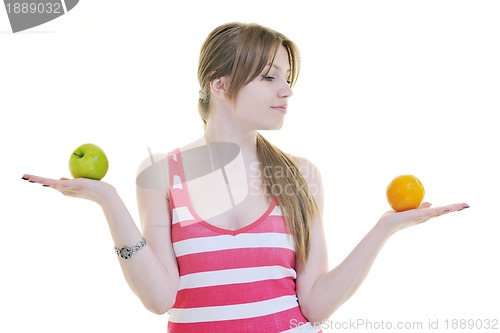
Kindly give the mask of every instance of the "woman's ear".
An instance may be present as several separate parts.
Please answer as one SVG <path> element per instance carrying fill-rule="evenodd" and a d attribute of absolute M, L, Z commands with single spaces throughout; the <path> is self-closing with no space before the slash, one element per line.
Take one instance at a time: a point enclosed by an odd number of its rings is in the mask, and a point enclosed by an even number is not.
<path fill-rule="evenodd" d="M 212 95 L 217 98 L 222 99 L 227 99 L 228 97 L 227 91 L 228 85 L 228 81 L 227 77 L 221 77 L 216 79 L 215 79 L 210 82 L 210 87 Z"/>

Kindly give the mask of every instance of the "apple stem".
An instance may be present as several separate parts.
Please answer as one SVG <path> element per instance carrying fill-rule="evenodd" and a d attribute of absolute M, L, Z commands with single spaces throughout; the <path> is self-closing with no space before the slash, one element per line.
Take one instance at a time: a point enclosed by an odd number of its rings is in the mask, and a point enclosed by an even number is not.
<path fill-rule="evenodd" d="M 72 153 L 75 155 L 81 158 L 84 156 L 76 153 Z"/>

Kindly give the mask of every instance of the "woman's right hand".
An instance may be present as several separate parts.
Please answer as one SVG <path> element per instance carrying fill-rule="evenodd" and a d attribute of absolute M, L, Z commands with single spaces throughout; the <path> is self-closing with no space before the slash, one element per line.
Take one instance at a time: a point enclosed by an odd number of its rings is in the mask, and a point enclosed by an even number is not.
<path fill-rule="evenodd" d="M 22 180 L 26 180 L 31 183 L 35 183 L 57 190 L 67 196 L 75 197 L 90 200 L 102 205 L 108 196 L 116 192 L 113 186 L 105 182 L 83 178 L 67 179 L 69 178 L 53 179 L 27 174 L 22 175 Z"/>

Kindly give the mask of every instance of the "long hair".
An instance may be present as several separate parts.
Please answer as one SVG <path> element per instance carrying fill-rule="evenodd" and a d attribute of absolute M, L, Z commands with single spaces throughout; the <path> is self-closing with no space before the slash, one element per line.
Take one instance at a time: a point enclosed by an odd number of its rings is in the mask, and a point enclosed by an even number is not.
<path fill-rule="evenodd" d="M 228 77 L 229 84 L 227 90 L 230 99 L 235 100 L 240 89 L 253 80 L 264 70 L 265 66 L 272 62 L 278 49 L 282 46 L 286 49 L 290 66 L 290 86 L 294 85 L 298 77 L 300 62 L 299 53 L 296 45 L 283 34 L 257 24 L 230 23 L 219 26 L 209 34 L 201 49 L 198 71 L 198 79 L 200 84 L 199 111 L 205 127 L 209 115 L 210 93 L 210 81 L 222 77 Z M 283 213 L 288 231 L 293 235 L 297 260 L 302 263 L 307 262 L 310 246 L 310 222 L 315 216 L 319 216 L 318 208 L 305 180 L 297 167 L 290 157 L 271 143 L 258 132 L 257 139 L 257 151 L 262 179 L 263 192 L 275 198 Z"/>

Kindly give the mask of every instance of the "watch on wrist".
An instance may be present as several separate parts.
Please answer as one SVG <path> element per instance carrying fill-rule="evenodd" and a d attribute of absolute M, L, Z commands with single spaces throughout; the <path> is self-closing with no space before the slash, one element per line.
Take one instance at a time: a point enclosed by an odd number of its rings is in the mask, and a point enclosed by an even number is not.
<path fill-rule="evenodd" d="M 136 245 L 132 247 L 126 246 L 123 247 L 119 249 L 120 248 L 115 247 L 115 251 L 118 256 L 124 259 L 129 259 L 130 257 L 141 249 L 146 245 L 146 241 L 143 237 Z"/>

